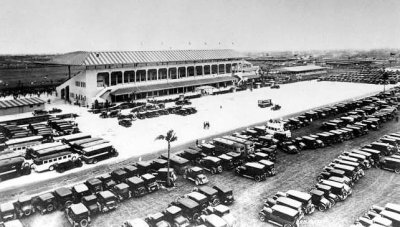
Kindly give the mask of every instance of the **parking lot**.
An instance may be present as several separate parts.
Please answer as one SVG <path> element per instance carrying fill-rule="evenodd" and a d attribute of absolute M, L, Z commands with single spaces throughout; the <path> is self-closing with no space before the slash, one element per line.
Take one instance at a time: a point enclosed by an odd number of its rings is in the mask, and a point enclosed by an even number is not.
<path fill-rule="evenodd" d="M 220 175 L 209 176 L 210 180 L 209 185 L 220 184 L 233 188 L 236 201 L 230 208 L 232 213 L 237 217 L 239 226 L 264 226 L 269 225 L 258 220 L 258 212 L 262 207 L 263 199 L 272 196 L 278 191 L 285 191 L 291 189 L 307 191 L 316 183 L 315 179 L 323 167 L 343 151 L 355 148 L 372 142 L 387 133 L 400 131 L 399 122 L 392 121 L 387 123 L 378 131 L 372 131 L 367 135 L 330 147 L 314 150 L 307 150 L 297 155 L 289 155 L 278 151 L 276 166 L 278 172 L 276 176 L 259 183 L 249 179 L 235 176 L 233 172 L 225 172 Z M 378 169 L 371 169 L 366 171 L 366 176 L 355 185 L 353 194 L 345 202 L 341 202 L 331 209 L 324 213 L 318 212 L 304 218 L 301 226 L 349 226 L 355 219 L 361 215 L 373 204 L 384 204 L 388 202 L 400 202 L 400 176 L 394 173 Z M 195 185 L 180 178 L 178 182 L 178 188 L 170 190 L 162 190 L 138 199 L 131 199 L 120 204 L 116 211 L 100 215 L 93 220 L 92 226 L 119 226 L 125 220 L 144 216 L 165 209 L 169 203 L 179 196 L 191 191 Z M 70 226 L 60 211 L 46 216 L 36 215 L 23 221 L 31 226 Z M 295 131 L 293 136 L 304 135 L 316 130 L 322 121 L 315 121 L 308 127 Z M 30 189 L 40 191 L 47 188 L 56 187 L 69 182 L 68 177 L 62 182 L 49 182 L 36 188 L 33 185 Z M 69 179 L 75 181 L 80 178 L 85 179 L 92 175 L 97 175 L 98 169 Z M 15 191 L 2 193 L 2 199 L 22 192 Z"/>

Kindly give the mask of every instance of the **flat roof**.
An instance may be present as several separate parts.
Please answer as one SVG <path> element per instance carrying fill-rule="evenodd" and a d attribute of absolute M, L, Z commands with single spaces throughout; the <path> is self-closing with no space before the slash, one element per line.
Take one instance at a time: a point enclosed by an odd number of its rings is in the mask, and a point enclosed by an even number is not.
<path fill-rule="evenodd" d="M 235 51 L 227 49 L 217 49 L 211 50 L 172 50 L 150 51 L 122 51 L 100 52 L 94 52 L 78 51 L 55 56 L 50 61 L 42 63 L 50 64 L 63 65 L 86 66 L 107 65 L 124 64 L 147 63 L 166 62 L 189 61 L 212 60 L 235 59 L 244 59 L 246 56 Z"/>
<path fill-rule="evenodd" d="M 21 98 L 17 99 L 7 100 L 0 101 L 0 109 L 4 109 L 16 107 L 27 106 L 32 105 L 43 104 L 46 102 L 41 99 L 36 97 L 32 97 L 34 98 Z"/>
<path fill-rule="evenodd" d="M 304 65 L 306 66 L 301 66 L 285 67 L 281 68 L 280 71 L 293 72 L 297 72 L 310 71 L 314 71 L 326 69 L 327 68 L 315 65 Z"/>
<path fill-rule="evenodd" d="M 138 85 L 123 86 L 118 88 L 114 88 L 112 92 L 109 94 L 116 95 L 121 95 L 128 94 L 145 92 L 161 90 L 176 88 L 190 86 L 197 86 L 205 84 L 224 82 L 238 80 L 234 77 L 230 76 L 222 76 L 224 77 L 207 78 L 203 79 L 184 80 L 184 81 L 180 80 L 171 82 L 169 81 L 165 83 L 150 85 L 146 85 L 136 86 Z"/>

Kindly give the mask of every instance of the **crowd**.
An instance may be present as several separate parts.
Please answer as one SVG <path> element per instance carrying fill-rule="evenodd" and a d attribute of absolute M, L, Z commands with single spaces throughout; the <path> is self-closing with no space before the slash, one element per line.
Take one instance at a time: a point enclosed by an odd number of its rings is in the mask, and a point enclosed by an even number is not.
<path fill-rule="evenodd" d="M 21 88 L 1 89 L 0 87 L 0 98 L 3 98 L 11 96 L 15 99 L 20 98 L 22 98 L 36 96 L 40 97 L 42 95 L 53 95 L 53 94 L 57 95 L 56 90 L 54 86 L 52 87 L 49 86 L 45 87 L 25 87 Z"/>

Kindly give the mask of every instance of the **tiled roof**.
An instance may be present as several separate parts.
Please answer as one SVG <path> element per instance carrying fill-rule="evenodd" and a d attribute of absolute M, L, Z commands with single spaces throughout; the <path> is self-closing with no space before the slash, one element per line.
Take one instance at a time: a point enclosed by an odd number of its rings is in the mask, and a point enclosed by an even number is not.
<path fill-rule="evenodd" d="M 4 100 L 0 101 L 0 109 L 5 109 L 15 107 L 25 106 L 32 105 L 41 104 L 46 102 L 44 101 L 39 98 L 35 97 L 33 98 L 14 99 L 12 100 Z"/>
<path fill-rule="evenodd" d="M 128 51 L 106 52 L 74 52 L 56 56 L 48 63 L 53 64 L 85 66 L 105 65 L 122 64 L 147 63 L 162 62 L 190 61 L 211 60 L 234 59 L 241 59 L 246 57 L 246 56 L 232 50 L 224 49 L 219 50 L 175 50 L 153 51 Z"/>

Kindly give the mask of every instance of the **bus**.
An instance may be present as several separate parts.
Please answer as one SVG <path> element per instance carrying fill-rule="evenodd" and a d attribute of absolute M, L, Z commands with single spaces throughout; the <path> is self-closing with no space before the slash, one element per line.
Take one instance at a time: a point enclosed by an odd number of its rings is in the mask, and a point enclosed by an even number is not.
<path fill-rule="evenodd" d="M 255 149 L 254 147 L 254 143 L 248 140 L 234 136 L 223 136 L 224 139 L 230 140 L 234 142 L 236 142 L 245 146 L 245 151 L 246 149 L 247 154 L 253 154 Z"/>
<path fill-rule="evenodd" d="M 63 164 L 69 162 L 74 162 L 79 159 L 79 154 L 75 154 L 71 152 L 60 152 L 62 153 L 57 153 L 37 158 L 34 159 L 32 164 L 31 165 L 31 169 L 35 170 L 36 172 L 53 171 L 58 165 Z"/>
<path fill-rule="evenodd" d="M 103 139 L 99 139 L 101 140 L 94 141 L 87 143 L 85 143 L 79 146 L 78 148 L 83 149 L 85 148 L 94 146 L 106 143 L 111 143 L 108 141 Z"/>
<path fill-rule="evenodd" d="M 31 147 L 26 150 L 26 156 L 28 159 L 32 157 L 32 154 L 37 152 L 37 151 L 45 149 L 54 147 L 64 145 L 60 142 L 55 142 L 51 143 L 47 143 L 41 144 L 34 146 Z"/>
<path fill-rule="evenodd" d="M 56 137 L 53 138 L 54 142 L 58 142 L 71 143 L 73 141 L 81 140 L 82 139 L 91 138 L 91 135 L 86 133 L 78 133 L 74 134 L 68 135 Z"/>
<path fill-rule="evenodd" d="M 87 147 L 83 149 L 80 151 L 81 155 L 81 159 L 87 164 L 94 164 L 101 160 L 103 160 L 112 157 L 116 157 L 118 154 L 115 149 L 112 145 L 111 143 L 105 143 L 97 145 L 91 147 Z"/>
<path fill-rule="evenodd" d="M 80 148 L 81 145 L 84 144 L 100 140 L 102 140 L 102 139 L 98 137 L 93 137 L 95 138 L 89 138 L 73 141 L 69 144 L 74 148 Z"/>
<path fill-rule="evenodd" d="M 54 154 L 59 153 L 65 152 L 69 152 L 71 151 L 71 147 L 68 145 L 62 145 L 60 146 L 52 147 L 40 150 L 35 151 L 37 152 L 31 153 L 31 155 L 32 159 L 37 158 L 38 158 Z"/>
<path fill-rule="evenodd" d="M 22 138 L 7 140 L 9 141 L 5 142 L 6 150 L 15 151 L 23 151 L 25 152 L 27 148 L 37 145 L 41 144 L 43 139 L 43 137 L 41 136 L 31 136 L 29 137 Z"/>
<path fill-rule="evenodd" d="M 213 144 L 215 147 L 215 151 L 220 154 L 231 152 L 235 152 L 241 154 L 245 154 L 245 146 L 239 143 L 229 140 L 222 138 L 217 138 L 213 139 Z"/>

